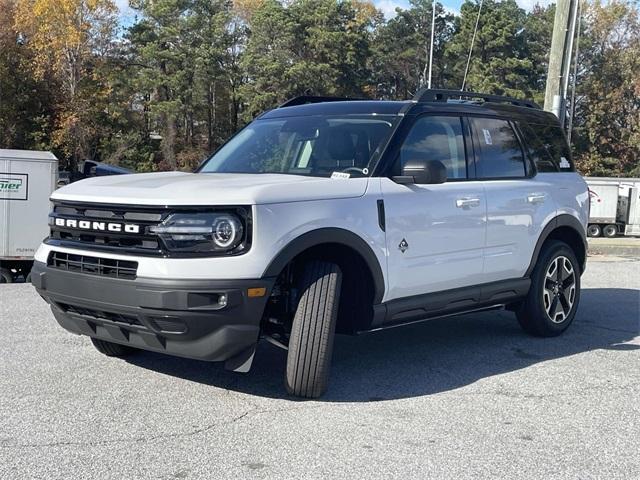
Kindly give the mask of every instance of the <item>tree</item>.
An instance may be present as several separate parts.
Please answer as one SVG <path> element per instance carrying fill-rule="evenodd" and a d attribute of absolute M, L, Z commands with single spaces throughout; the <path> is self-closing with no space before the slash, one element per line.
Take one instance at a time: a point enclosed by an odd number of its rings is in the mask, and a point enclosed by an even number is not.
<path fill-rule="evenodd" d="M 499 2 L 492 0 L 484 0 L 482 7 L 468 74 L 465 85 L 465 89 L 488 93 L 499 94 L 522 98 L 531 98 L 534 93 L 529 79 L 535 75 L 533 62 L 529 56 L 527 37 L 523 28 L 527 17 L 525 11 L 519 7 L 514 0 L 506 0 Z M 452 40 L 447 46 L 446 58 L 452 72 L 449 87 L 461 89 L 479 7 L 479 2 L 466 0 L 461 9 L 461 16 L 456 18 L 455 31 Z"/>
<path fill-rule="evenodd" d="M 297 0 L 286 7 L 276 0 L 267 0 L 253 13 L 248 43 L 242 62 L 248 80 L 243 89 L 243 96 L 248 106 L 246 119 L 289 98 L 309 91 L 318 94 L 345 96 L 361 96 L 368 74 L 366 66 L 369 49 L 368 27 L 373 23 L 363 15 L 366 10 L 347 1 L 323 0 Z"/>
<path fill-rule="evenodd" d="M 539 5 L 535 5 L 531 12 L 527 14 L 522 34 L 524 38 L 524 44 L 526 51 L 526 57 L 531 63 L 530 75 L 528 79 L 528 89 L 531 93 L 531 98 L 541 105 L 544 103 L 544 97 L 553 28 L 555 12 L 555 5 L 553 4 L 543 8 Z"/>
<path fill-rule="evenodd" d="M 0 11 L 4 12 L 0 17 L 0 148 L 28 149 L 33 148 L 43 149 L 49 148 L 50 140 L 51 120 L 53 113 L 53 95 L 55 84 L 33 76 L 30 67 L 33 57 L 32 51 L 24 45 L 24 37 L 16 29 L 14 24 L 16 0 L 0 0 Z"/>
<path fill-rule="evenodd" d="M 585 31 L 583 37 L 576 107 L 575 130 L 577 164 L 583 174 L 614 176 L 640 176 L 640 21 L 637 7 L 634 3 L 623 0 L 614 0 L 605 4 L 598 1 L 588 5 L 584 15 Z"/>
<path fill-rule="evenodd" d="M 432 4 L 430 0 L 411 0 L 409 10 L 397 9 L 397 15 L 376 30 L 373 45 L 374 54 L 372 58 L 374 77 L 378 97 L 401 99 L 411 98 L 419 89 L 427 86 L 428 63 L 430 51 L 431 37 Z M 434 63 L 432 75 L 432 86 L 442 88 L 446 83 L 447 76 L 446 65 L 443 58 L 445 47 L 453 32 L 453 15 L 446 12 L 441 3 L 436 3 L 436 12 L 434 50 Z"/>
<path fill-rule="evenodd" d="M 82 159 L 95 156 L 98 133 L 102 126 L 100 114 L 103 110 L 104 88 L 97 73 L 106 60 L 114 39 L 116 27 L 116 6 L 111 0 L 18 0 L 15 17 L 15 26 L 31 56 L 29 64 L 33 78 L 39 81 L 51 79 L 59 84 L 53 130 L 51 134 L 52 145 L 71 158 L 73 164 Z"/>

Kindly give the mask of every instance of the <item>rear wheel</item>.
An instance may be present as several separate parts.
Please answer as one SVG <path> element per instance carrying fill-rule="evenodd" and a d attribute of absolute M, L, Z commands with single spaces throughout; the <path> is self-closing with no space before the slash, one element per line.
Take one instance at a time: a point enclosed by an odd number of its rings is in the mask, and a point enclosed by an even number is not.
<path fill-rule="evenodd" d="M 11 271 L 7 269 L 3 268 L 0 268 L 0 283 L 13 283 L 13 275 Z"/>
<path fill-rule="evenodd" d="M 523 329 L 533 335 L 546 337 L 557 336 L 566 330 L 572 322 L 575 316 L 580 296 L 580 268 L 576 256 L 569 246 L 563 242 L 553 240 L 547 244 L 541 254 L 531 276 L 531 286 L 527 296 L 516 311 L 518 320 Z"/>
<path fill-rule="evenodd" d="M 96 349 L 101 353 L 107 356 L 114 357 L 123 357 L 129 355 L 135 351 L 134 348 L 98 339 L 91 337 L 91 341 Z"/>
<path fill-rule="evenodd" d="M 617 234 L 617 229 L 616 225 L 609 224 L 611 225 L 605 225 L 602 231 L 604 236 L 608 238 L 612 238 L 616 236 Z"/>
<path fill-rule="evenodd" d="M 285 380 L 286 390 L 292 395 L 309 398 L 316 398 L 321 396 L 327 388 L 340 296 L 342 274 L 337 264 L 313 259 L 305 265 L 299 289 L 301 293 L 294 318 L 289 342 Z"/>
<path fill-rule="evenodd" d="M 587 233 L 589 237 L 599 237 L 601 234 L 601 228 L 599 225 L 595 224 L 590 224 L 587 229 Z"/>

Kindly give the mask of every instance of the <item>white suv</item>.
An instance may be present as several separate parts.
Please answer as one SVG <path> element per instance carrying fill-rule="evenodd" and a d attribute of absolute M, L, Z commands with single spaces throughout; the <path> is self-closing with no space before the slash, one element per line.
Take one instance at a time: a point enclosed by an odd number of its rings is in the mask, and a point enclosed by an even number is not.
<path fill-rule="evenodd" d="M 560 335 L 573 321 L 580 297 L 580 278 L 586 264 L 586 230 L 589 200 L 587 186 L 574 169 L 567 143 L 555 117 L 529 102 L 474 93 L 426 90 L 411 101 L 351 101 L 320 97 L 300 97 L 262 115 L 227 142 L 194 173 L 171 172 L 91 178 L 62 188 L 52 195 L 51 233 L 38 250 L 31 282 L 50 304 L 55 318 L 67 331 L 90 336 L 98 351 L 115 357 L 141 349 L 211 361 L 225 361 L 227 369 L 248 371 L 260 337 L 288 350 L 285 384 L 289 394 L 318 398 L 327 388 L 334 333 L 359 333 L 457 313 L 504 307 L 513 310 L 525 331 L 542 336 Z"/>

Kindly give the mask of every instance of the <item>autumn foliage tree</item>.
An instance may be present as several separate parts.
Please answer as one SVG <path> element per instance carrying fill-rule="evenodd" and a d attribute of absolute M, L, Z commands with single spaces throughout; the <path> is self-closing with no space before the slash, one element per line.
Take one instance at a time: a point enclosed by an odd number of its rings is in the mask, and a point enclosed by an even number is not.
<path fill-rule="evenodd" d="M 104 83 L 101 70 L 112 47 L 117 24 L 115 4 L 110 0 L 17 0 L 14 28 L 19 32 L 22 40 L 31 53 L 30 69 L 34 79 L 56 82 L 59 87 L 55 101 L 57 107 L 51 136 L 53 145 L 73 161 L 93 156 L 97 144 L 100 127 L 100 119 L 95 117 L 96 108 L 104 99 L 104 92 L 107 87 Z"/>

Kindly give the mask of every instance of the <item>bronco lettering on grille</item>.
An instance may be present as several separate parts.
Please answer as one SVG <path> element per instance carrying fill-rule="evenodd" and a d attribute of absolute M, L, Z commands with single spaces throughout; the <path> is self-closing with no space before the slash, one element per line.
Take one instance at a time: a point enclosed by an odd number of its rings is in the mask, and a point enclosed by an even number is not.
<path fill-rule="evenodd" d="M 105 231 L 119 233 L 117 232 L 134 233 L 132 234 L 140 233 L 140 226 L 135 224 L 121 223 L 117 223 L 98 221 L 81 220 L 60 218 L 55 218 L 55 225 L 61 227 L 82 229 L 82 230 Z"/>

